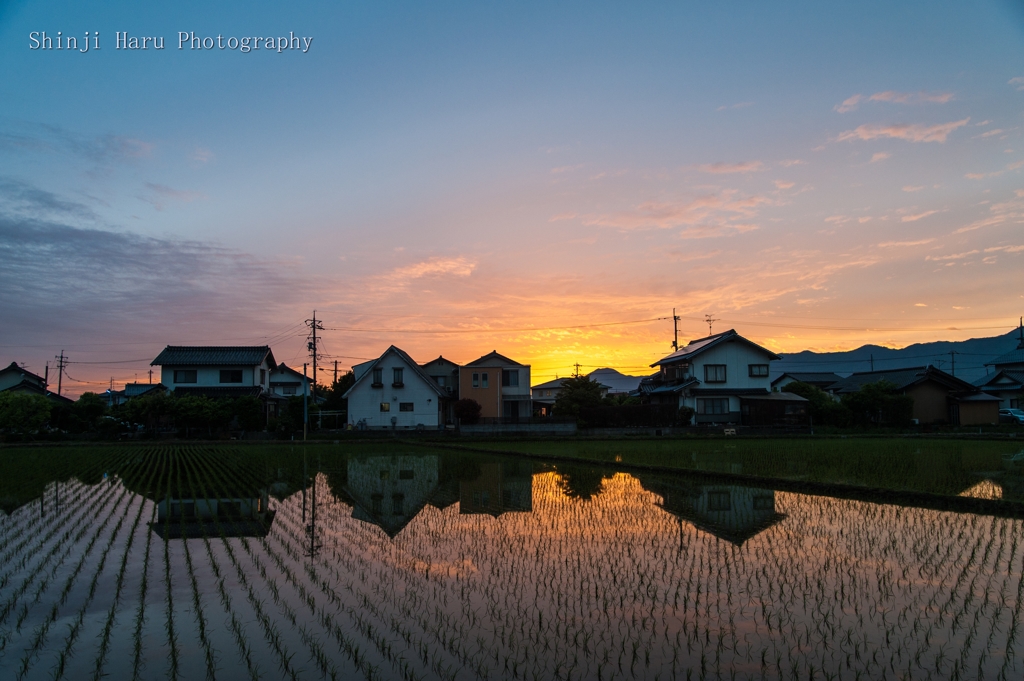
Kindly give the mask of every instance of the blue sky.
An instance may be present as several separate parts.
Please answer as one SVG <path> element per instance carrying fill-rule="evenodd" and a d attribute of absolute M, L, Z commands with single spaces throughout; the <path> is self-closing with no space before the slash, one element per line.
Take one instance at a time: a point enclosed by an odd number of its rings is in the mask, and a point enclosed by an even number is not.
<path fill-rule="evenodd" d="M 424 360 L 441 353 L 464 362 L 495 348 L 535 365 L 536 379 L 566 373 L 575 361 L 637 372 L 666 351 L 671 325 L 654 319 L 679 308 L 688 339 L 706 333 L 705 314 L 778 351 L 846 349 L 871 341 L 891 345 L 992 335 L 1008 330 L 1022 310 L 1023 204 L 1024 16 L 1019 3 L 737 3 L 216 3 L 0 2 L 0 252 L 9 260 L 0 284 L 18 294 L 0 301 L 0 350 L 35 370 L 63 347 L 85 361 L 153 356 L 165 343 L 272 342 L 279 359 L 302 363 L 302 337 L 294 327 L 316 307 L 331 328 L 327 348 L 344 363 L 375 356 L 392 342 Z M 313 36 L 308 53 L 177 50 L 179 30 L 202 36 Z M 77 36 L 99 30 L 101 51 L 30 50 L 31 31 Z M 81 365 L 80 388 L 145 371 L 133 365 Z M 166 50 L 115 51 L 115 31 L 164 37 Z"/>

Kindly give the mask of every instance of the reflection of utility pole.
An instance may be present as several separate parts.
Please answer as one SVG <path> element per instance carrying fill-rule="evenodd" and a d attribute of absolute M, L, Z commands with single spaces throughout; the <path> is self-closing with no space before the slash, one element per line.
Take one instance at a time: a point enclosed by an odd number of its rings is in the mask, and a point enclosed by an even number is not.
<path fill-rule="evenodd" d="M 309 392 L 307 376 L 307 363 L 304 363 L 303 368 L 303 375 L 304 379 L 303 382 L 303 409 L 304 413 L 303 424 L 303 440 L 305 441 L 307 437 L 308 415 L 308 392 Z"/>
<path fill-rule="evenodd" d="M 672 344 L 673 350 L 678 350 L 678 322 L 681 318 L 676 314 L 676 310 L 677 309 L 673 308 L 672 313 L 674 332 L 674 339 Z"/>
<path fill-rule="evenodd" d="M 705 320 L 708 325 L 709 329 L 709 336 L 713 335 L 712 334 L 712 326 L 714 322 L 719 321 L 719 319 L 713 318 L 711 314 L 705 314 Z"/>

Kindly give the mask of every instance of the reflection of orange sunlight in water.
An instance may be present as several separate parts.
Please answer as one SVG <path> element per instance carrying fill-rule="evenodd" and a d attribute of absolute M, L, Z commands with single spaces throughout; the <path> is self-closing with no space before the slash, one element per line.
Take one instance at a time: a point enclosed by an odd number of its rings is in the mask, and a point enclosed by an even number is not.
<path fill-rule="evenodd" d="M 506 511 L 497 516 L 461 509 L 453 488 L 442 494 L 441 509 L 429 503 L 392 539 L 370 522 L 352 519 L 352 507 L 336 501 L 322 505 L 329 534 L 326 562 L 344 557 L 360 562 L 346 574 L 356 593 L 372 593 L 377 606 L 415 628 L 419 621 L 434 622 L 441 641 L 462 636 L 462 627 L 470 626 L 477 640 L 463 663 L 501 675 L 501 659 L 514 659 L 539 678 L 552 678 L 571 666 L 584 678 L 596 678 L 604 663 L 623 664 L 633 678 L 682 676 L 708 659 L 716 677 L 763 672 L 774 678 L 853 669 L 877 679 L 887 667 L 905 670 L 914 678 L 947 673 L 952 657 L 964 668 L 995 674 L 1009 657 L 999 651 L 1024 652 L 1010 633 L 1020 604 L 1013 597 L 977 598 L 976 586 L 983 583 L 986 594 L 1015 594 L 1021 577 L 1020 521 L 754 489 L 771 503 L 772 524 L 756 524 L 747 536 L 733 531 L 758 512 L 738 504 L 751 490 L 687 477 L 620 473 L 601 479 L 601 470 L 581 468 L 532 474 L 530 511 Z M 698 500 L 711 494 L 732 494 L 732 526 L 723 526 L 721 506 L 715 523 L 703 523 Z M 974 625 L 965 628 L 954 614 L 963 612 Z M 287 515 L 298 516 L 293 495 Z"/>
<path fill-rule="evenodd" d="M 959 496 L 993 500 L 1003 498 L 1003 490 L 1001 485 L 991 480 L 984 480 L 969 488 L 961 492 Z"/>

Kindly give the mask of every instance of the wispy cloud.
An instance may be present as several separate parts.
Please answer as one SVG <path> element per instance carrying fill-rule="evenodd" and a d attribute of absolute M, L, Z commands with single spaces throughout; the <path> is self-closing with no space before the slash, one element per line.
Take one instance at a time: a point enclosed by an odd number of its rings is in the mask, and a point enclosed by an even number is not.
<path fill-rule="evenodd" d="M 975 249 L 973 250 L 952 254 L 940 256 L 935 256 L 929 255 L 924 259 L 931 261 L 943 261 L 960 260 L 979 253 L 980 251 Z"/>
<path fill-rule="evenodd" d="M 712 174 L 744 174 L 754 172 L 759 172 L 764 170 L 764 164 L 760 161 L 747 161 L 749 162 L 729 163 L 723 163 L 705 164 L 698 167 L 701 172 Z"/>
<path fill-rule="evenodd" d="M 65 199 L 51 192 L 18 180 L 0 177 L 0 208 L 9 215 L 16 215 L 33 219 L 78 220 L 94 220 L 96 217 L 92 209 L 81 203 Z"/>
<path fill-rule="evenodd" d="M 879 248 L 908 247 L 923 245 L 931 243 L 935 240 L 929 237 L 929 239 L 925 239 L 913 241 L 891 241 L 877 244 Z"/>
<path fill-rule="evenodd" d="M 781 190 L 788 189 L 792 188 L 796 184 L 791 181 L 775 180 L 774 183 L 776 187 Z"/>
<path fill-rule="evenodd" d="M 740 102 L 735 104 L 719 106 L 715 111 L 722 111 L 730 109 L 739 109 L 749 107 L 753 105 L 753 102 L 746 101 L 748 102 Z"/>
<path fill-rule="evenodd" d="M 757 227 L 750 224 L 749 220 L 756 216 L 760 207 L 774 203 L 771 198 L 759 195 L 741 196 L 734 190 L 727 190 L 716 194 L 707 194 L 685 201 L 646 201 L 628 210 L 599 214 L 563 214 L 553 217 L 552 221 L 578 218 L 584 225 L 615 228 L 624 231 L 684 227 L 686 239 L 700 236 L 715 236 L 750 231 Z M 741 221 L 746 224 L 738 224 L 733 221 Z"/>
<path fill-rule="evenodd" d="M 867 97 L 861 94 L 853 95 L 834 107 L 834 110 L 840 113 L 846 113 L 857 109 L 861 103 L 866 101 L 877 102 L 884 102 L 905 104 L 922 103 L 947 103 L 955 97 L 951 92 L 928 92 L 924 91 L 912 92 L 902 92 L 889 90 L 875 93 Z"/>
<path fill-rule="evenodd" d="M 1016 89 L 1020 91 L 1024 91 L 1024 77 L 1014 77 L 1007 82 Z"/>
<path fill-rule="evenodd" d="M 891 154 L 887 152 L 877 152 L 872 155 L 871 162 L 872 163 L 878 162 L 886 159 L 891 158 Z"/>
<path fill-rule="evenodd" d="M 779 165 L 785 167 L 791 167 L 797 165 L 802 165 L 806 163 L 802 160 L 798 159 L 787 159 L 778 162 Z"/>
<path fill-rule="evenodd" d="M 189 159 L 201 163 L 207 163 L 213 159 L 214 155 L 212 151 L 206 148 L 200 147 L 196 147 L 189 156 Z"/>
<path fill-rule="evenodd" d="M 456 257 L 437 257 L 395 269 L 387 277 L 396 280 L 402 280 L 417 279 L 429 276 L 440 276 L 447 275 L 459 277 L 467 277 L 471 275 L 476 267 L 476 263 L 463 256 Z"/>
<path fill-rule="evenodd" d="M 902 187 L 902 191 L 907 192 L 916 192 L 924 189 L 926 187 L 922 186 L 911 185 L 907 185 Z"/>
<path fill-rule="evenodd" d="M 943 211 L 937 210 L 930 210 L 917 214 L 905 215 L 901 217 L 901 222 L 914 222 L 925 218 Z"/>
<path fill-rule="evenodd" d="M 841 132 L 836 141 L 861 140 L 865 141 L 884 138 L 900 139 L 911 142 L 933 142 L 944 143 L 949 135 L 957 129 L 966 125 L 970 119 L 966 118 L 962 120 L 928 126 L 924 125 L 911 124 L 873 125 L 864 124 L 852 130 Z"/>

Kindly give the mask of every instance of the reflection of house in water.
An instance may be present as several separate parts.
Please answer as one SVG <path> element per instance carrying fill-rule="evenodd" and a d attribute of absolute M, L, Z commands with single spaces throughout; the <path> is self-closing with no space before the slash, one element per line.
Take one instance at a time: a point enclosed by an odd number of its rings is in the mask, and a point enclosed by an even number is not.
<path fill-rule="evenodd" d="M 222 536 L 229 537 L 251 536 L 260 537 L 266 536 L 275 513 L 268 508 L 269 497 L 265 489 L 239 488 L 217 492 L 224 495 L 214 498 L 164 498 L 157 500 L 157 521 L 150 523 L 154 532 L 165 539 L 212 537 Z"/>
<path fill-rule="evenodd" d="M 460 514 L 486 513 L 496 517 L 506 512 L 532 512 L 532 466 L 518 462 L 492 462 L 479 464 L 480 475 L 472 481 L 461 481 L 459 487 Z"/>
<path fill-rule="evenodd" d="M 346 491 L 353 503 L 352 517 L 379 526 L 391 537 L 396 536 L 426 504 L 438 485 L 439 473 L 439 460 L 437 456 L 395 455 L 349 459 L 347 469 L 347 484 Z"/>
<path fill-rule="evenodd" d="M 668 512 L 691 523 L 698 529 L 740 546 L 749 539 L 779 522 L 786 516 L 775 511 L 775 490 L 724 484 L 715 484 L 679 477 L 644 478 L 640 479 L 644 487 L 662 497 L 661 507 Z"/>

